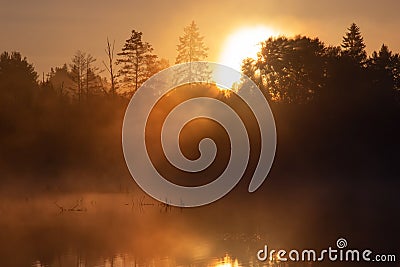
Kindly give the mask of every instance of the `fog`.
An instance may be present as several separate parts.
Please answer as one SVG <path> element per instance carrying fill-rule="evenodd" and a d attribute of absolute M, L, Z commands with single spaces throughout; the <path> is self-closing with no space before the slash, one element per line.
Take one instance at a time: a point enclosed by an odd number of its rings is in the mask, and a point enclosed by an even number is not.
<path fill-rule="evenodd" d="M 397 112 L 387 116 L 387 109 L 355 110 L 348 108 L 334 113 L 329 106 L 312 104 L 305 106 L 300 105 L 272 104 L 278 135 L 278 143 L 275 162 L 264 184 L 253 194 L 247 192 L 252 172 L 247 173 L 235 188 L 222 199 L 200 208 L 176 208 L 153 200 L 136 185 L 125 164 L 121 146 L 122 119 L 128 101 L 117 98 L 94 98 L 84 104 L 67 103 L 63 100 L 41 101 L 39 105 L 31 107 L 8 105 L 8 112 L 1 113 L 4 122 L 2 134 L 0 218 L 0 244 L 1 260 L 4 266 L 216 266 L 229 262 L 233 266 L 261 266 L 255 255 L 266 244 L 272 248 L 324 248 L 334 245 L 339 236 L 346 238 L 351 247 L 368 248 L 380 253 L 396 253 L 399 246 L 398 215 L 399 205 L 396 146 L 399 130 L 391 124 L 398 118 Z M 189 142 L 193 136 L 189 133 L 182 141 L 184 149 L 190 155 L 196 155 L 198 146 Z M 218 144 L 224 134 L 213 136 Z M 221 99 L 230 97 L 221 93 Z"/>

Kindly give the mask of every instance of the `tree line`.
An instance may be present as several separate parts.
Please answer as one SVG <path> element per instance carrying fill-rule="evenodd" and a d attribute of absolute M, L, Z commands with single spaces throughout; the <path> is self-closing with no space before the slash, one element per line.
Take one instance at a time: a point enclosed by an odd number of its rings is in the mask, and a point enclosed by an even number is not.
<path fill-rule="evenodd" d="M 169 67 L 169 61 L 154 54 L 153 46 L 143 39 L 143 32 L 132 30 L 129 37 L 125 42 L 120 52 L 115 54 L 115 42 L 110 42 L 108 38 L 105 51 L 108 63 L 102 61 L 104 70 L 95 65 L 97 60 L 89 53 L 79 50 L 74 54 L 69 64 L 66 63 L 60 67 L 51 68 L 50 72 L 40 77 L 34 69 L 32 64 L 18 52 L 3 52 L 0 57 L 1 93 L 7 94 L 5 90 L 19 95 L 18 89 L 25 90 L 28 98 L 29 90 L 35 90 L 39 87 L 44 90 L 50 91 L 62 97 L 66 97 L 70 99 L 80 101 L 94 96 L 105 95 L 120 95 L 129 97 L 150 77 L 161 70 Z M 200 34 L 198 27 L 194 21 L 184 29 L 184 33 L 179 38 L 177 49 L 176 63 L 190 62 L 207 59 L 207 49 Z M 107 78 L 102 76 L 105 70 L 108 74 Z"/>
<path fill-rule="evenodd" d="M 397 97 L 400 89 L 400 58 L 398 53 L 393 53 L 384 43 L 379 51 L 374 51 L 371 56 L 367 58 L 366 47 L 359 27 L 354 23 L 347 30 L 340 46 L 328 46 L 318 39 L 301 36 L 290 38 L 285 37 L 271 38 L 261 43 L 261 49 L 256 59 L 248 58 L 243 61 L 242 72 L 252 79 L 271 101 L 287 103 L 304 103 L 316 101 L 325 101 L 340 102 L 357 97 L 363 99 L 374 98 L 378 101 L 384 98 L 389 101 Z"/>
<path fill-rule="evenodd" d="M 51 69 L 48 74 L 39 75 L 32 64 L 18 52 L 3 52 L 0 56 L 0 158 L 1 180 L 26 177 L 30 181 L 37 181 L 38 177 L 45 185 L 47 181 L 54 179 L 58 181 L 65 176 L 74 176 L 75 170 L 81 178 L 85 171 L 96 172 L 98 187 L 102 178 L 107 185 L 109 177 L 114 177 L 125 171 L 120 143 L 120 135 L 123 115 L 129 98 L 151 75 L 169 66 L 169 62 L 155 54 L 152 45 L 144 40 L 142 32 L 133 29 L 120 51 L 116 50 L 114 41 L 107 40 L 105 51 L 105 60 L 101 62 L 103 70 L 99 68 L 98 60 L 87 52 L 78 50 L 72 57 L 70 62 Z M 177 46 L 177 54 L 176 63 L 203 60 L 207 57 L 206 47 L 197 25 L 193 22 L 185 28 Z M 77 184 L 83 184 L 86 180 L 82 178 Z"/>
<path fill-rule="evenodd" d="M 375 51 L 368 57 L 365 49 L 366 47 L 359 27 L 354 22 L 347 30 L 340 46 L 328 46 L 318 39 L 304 36 L 286 37 L 271 37 L 262 43 L 257 58 L 246 58 L 242 64 L 242 72 L 251 78 L 271 101 L 287 103 L 304 103 L 336 98 L 349 99 L 353 93 L 361 97 L 397 98 L 400 87 L 400 58 L 398 53 L 393 53 L 384 43 L 379 51 Z M 39 79 L 38 75 L 31 64 L 17 52 L 3 52 L 0 58 L 1 92 L 6 98 L 10 94 L 20 95 L 25 90 L 27 100 L 33 87 L 40 87 L 44 90 L 51 91 L 57 95 L 79 101 L 95 96 L 108 95 L 122 95 L 130 97 L 149 77 L 169 66 L 169 61 L 155 54 L 152 44 L 143 40 L 143 33 L 133 29 L 120 51 L 115 54 L 115 43 L 108 40 L 106 48 L 107 63 L 102 61 L 104 69 L 100 70 L 95 64 L 97 60 L 91 54 L 78 50 L 73 56 L 70 63 L 59 67 L 51 68 L 50 72 Z M 204 60 L 208 57 L 207 47 L 195 21 L 186 26 L 177 46 L 176 64 Z M 102 76 L 106 70 L 107 78 Z"/>
<path fill-rule="evenodd" d="M 279 142 L 275 166 L 276 171 L 304 168 L 312 165 L 313 172 L 318 168 L 334 171 L 341 168 L 363 169 L 366 165 L 382 173 L 398 173 L 394 164 L 397 160 L 397 153 L 400 149 L 398 138 L 400 130 L 397 122 L 400 118 L 399 106 L 400 72 L 399 54 L 391 51 L 384 43 L 380 50 L 367 55 L 360 28 L 354 23 L 345 32 L 341 46 L 328 46 L 318 39 L 304 36 L 286 37 L 272 37 L 262 42 L 257 58 L 243 60 L 242 71 L 257 84 L 271 104 L 277 125 Z M 153 74 L 167 67 L 169 62 L 155 54 L 152 45 L 145 41 L 141 32 L 132 30 L 120 51 L 116 51 L 114 42 L 107 39 L 102 71 L 96 64 L 97 59 L 87 52 L 77 51 L 68 63 L 54 68 L 46 75 L 39 76 L 32 64 L 18 52 L 3 52 L 0 57 L 0 167 L 3 173 L 23 173 L 35 181 L 38 172 L 42 180 L 76 171 L 83 178 L 84 170 L 96 173 L 87 177 L 96 177 L 96 185 L 109 183 L 110 178 L 129 176 L 126 170 L 121 149 L 121 131 L 124 112 L 130 96 Z M 196 23 L 192 22 L 185 27 L 177 46 L 176 64 L 204 60 L 208 57 L 208 49 Z M 190 75 L 207 75 L 191 68 Z"/>

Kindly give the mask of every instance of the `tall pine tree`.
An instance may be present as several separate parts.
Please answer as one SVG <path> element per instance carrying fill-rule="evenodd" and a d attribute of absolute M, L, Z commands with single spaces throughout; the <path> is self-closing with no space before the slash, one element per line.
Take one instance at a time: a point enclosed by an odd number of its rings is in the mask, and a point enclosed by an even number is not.
<path fill-rule="evenodd" d="M 72 59 L 72 63 L 70 64 L 71 70 L 70 74 L 73 81 L 73 87 L 69 89 L 73 91 L 75 91 L 74 94 L 79 102 L 83 99 L 82 98 L 84 91 L 85 80 L 84 77 L 85 77 L 86 59 L 87 56 L 85 52 L 78 50 L 74 55 Z"/>
<path fill-rule="evenodd" d="M 120 69 L 119 74 L 122 78 L 121 83 L 126 89 L 128 94 L 131 94 L 137 91 L 140 86 L 149 78 L 153 75 L 156 68 L 154 66 L 157 62 L 157 56 L 153 54 L 153 48 L 149 43 L 142 40 L 142 32 L 132 30 L 130 38 L 126 40 L 121 52 L 117 54 L 120 58 L 117 60 L 117 64 L 122 64 L 122 68 Z"/>
<path fill-rule="evenodd" d="M 207 58 L 208 54 L 207 53 L 208 49 L 204 43 L 204 36 L 200 36 L 200 32 L 198 27 L 194 21 L 189 25 L 184 28 L 184 34 L 179 37 L 179 43 L 177 46 L 177 50 L 178 54 L 175 62 L 176 64 L 185 63 L 190 63 L 188 67 L 182 68 L 179 70 L 175 79 L 180 81 L 185 80 L 191 81 L 196 78 L 209 79 L 210 77 L 210 73 L 207 67 L 207 64 L 201 65 L 197 65 L 197 68 L 194 68 L 191 63 L 197 61 L 203 61 Z"/>
<path fill-rule="evenodd" d="M 179 43 L 177 47 L 178 54 L 176 58 L 176 64 L 189 62 L 200 61 L 205 60 L 208 56 L 207 52 L 208 48 L 205 45 L 203 41 L 204 37 L 200 35 L 199 28 L 193 20 L 191 24 L 184 28 L 184 32 L 183 36 L 179 37 Z"/>
<path fill-rule="evenodd" d="M 400 61 L 399 54 L 393 54 L 387 45 L 383 44 L 378 52 L 374 51 L 371 57 L 368 62 L 368 66 L 371 71 L 373 81 L 377 88 L 381 89 L 386 89 L 392 94 L 400 88 Z"/>
<path fill-rule="evenodd" d="M 352 23 L 343 37 L 342 43 L 341 45 L 343 49 L 343 55 L 351 58 L 353 62 L 357 64 L 362 65 L 366 62 L 367 56 L 367 54 L 365 50 L 366 45 L 365 44 L 359 28 L 355 23 Z"/>

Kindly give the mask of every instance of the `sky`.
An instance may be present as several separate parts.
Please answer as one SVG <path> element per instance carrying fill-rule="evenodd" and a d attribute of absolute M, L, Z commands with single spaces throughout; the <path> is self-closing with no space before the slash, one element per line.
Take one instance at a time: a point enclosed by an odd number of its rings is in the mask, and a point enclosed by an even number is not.
<path fill-rule="evenodd" d="M 132 29 L 143 31 L 143 40 L 152 43 L 157 56 L 168 59 L 172 65 L 175 61 L 178 38 L 183 32 L 183 28 L 193 20 L 198 24 L 201 34 L 205 36 L 204 40 L 209 49 L 209 61 L 218 61 L 226 46 L 226 39 L 240 28 L 263 26 L 285 35 L 300 34 L 318 38 L 330 45 L 339 45 L 347 27 L 354 21 L 358 24 L 364 37 L 368 53 L 379 49 L 383 42 L 393 51 L 400 52 L 400 35 L 398 31 L 400 24 L 400 0 L 363 1 L 358 0 L 314 1 L 264 0 L 242 1 L 237 0 L 223 1 L 208 0 L 196 1 L 177 0 L 173 1 L 158 1 L 152 0 L 140 1 L 116 0 L 112 1 L 100 0 L 94 1 L 22 0 L 16 1 L 0 0 L 0 51 L 19 51 L 34 65 L 38 73 L 47 73 L 51 68 L 70 62 L 73 55 L 78 49 L 87 52 L 97 58 L 97 64 L 101 67 L 101 62 L 106 60 L 105 50 L 107 37 L 115 41 L 116 52 L 120 51 L 124 42 L 129 36 Z"/>

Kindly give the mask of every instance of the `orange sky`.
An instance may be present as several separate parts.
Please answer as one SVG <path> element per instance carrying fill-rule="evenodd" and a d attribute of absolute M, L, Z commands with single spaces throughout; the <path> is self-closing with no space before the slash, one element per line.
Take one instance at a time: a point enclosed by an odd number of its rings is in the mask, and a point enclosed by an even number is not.
<path fill-rule="evenodd" d="M 79 49 L 90 53 L 97 58 L 99 63 L 106 58 L 104 51 L 107 36 L 116 41 L 116 49 L 120 50 L 124 41 L 128 38 L 131 30 L 135 29 L 143 32 L 145 41 L 149 41 L 159 56 L 169 59 L 170 63 L 174 63 L 176 45 L 184 27 L 193 20 L 197 22 L 209 48 L 209 60 L 216 61 L 221 53 L 223 43 L 230 33 L 243 26 L 264 25 L 272 28 L 284 34 L 303 34 L 313 37 L 317 36 L 327 44 L 338 45 L 347 27 L 354 21 L 360 26 L 369 52 L 378 49 L 383 41 L 393 50 L 400 52 L 400 36 L 398 32 L 400 21 L 398 13 L 400 2 L 395 0 L 371 1 L 351 1 L 345 0 L 329 1 L 291 1 L 287 0 L 223 1 L 208 0 L 196 1 L 156 1 L 152 0 L 140 1 L 107 1 L 103 0 L 91 1 L 71 0 L 67 2 L 48 0 L 31 1 L 26 0 L 7 2 L 3 0 L 0 9 L 0 51 L 19 51 L 33 63 L 39 73 L 46 72 L 53 66 L 59 66 L 69 61 L 75 51 Z"/>

